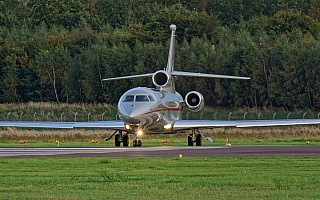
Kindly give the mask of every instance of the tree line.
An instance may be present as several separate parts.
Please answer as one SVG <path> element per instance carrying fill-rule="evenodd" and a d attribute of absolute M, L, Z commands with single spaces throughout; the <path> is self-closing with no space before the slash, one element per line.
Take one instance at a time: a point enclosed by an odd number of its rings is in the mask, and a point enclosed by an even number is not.
<path fill-rule="evenodd" d="M 217 79 L 181 78 L 177 81 L 177 90 L 183 95 L 192 89 L 203 93 L 207 106 L 232 108 L 237 107 L 268 108 L 281 107 L 289 110 L 305 108 L 316 110 L 320 108 L 320 56 L 320 2 L 316 0 L 191 0 L 156 1 L 152 0 L 122 0 L 116 1 L 104 0 L 0 0 L 0 103 L 39 101 L 47 101 L 61 103 L 116 103 L 122 93 L 132 87 L 141 86 L 153 87 L 150 79 L 146 78 L 102 83 L 101 79 L 111 77 L 152 72 L 164 68 L 166 64 L 170 37 L 169 24 L 177 24 L 177 41 L 175 59 L 175 70 L 244 76 L 250 76 L 252 80 L 246 81 Z"/>

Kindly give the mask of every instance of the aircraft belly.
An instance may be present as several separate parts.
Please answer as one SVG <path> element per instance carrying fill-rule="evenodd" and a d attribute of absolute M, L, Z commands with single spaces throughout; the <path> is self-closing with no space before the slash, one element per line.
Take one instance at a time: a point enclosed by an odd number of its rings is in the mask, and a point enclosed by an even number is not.
<path fill-rule="evenodd" d="M 153 126 L 150 126 L 146 127 L 145 132 L 145 133 L 154 134 L 168 133 L 168 132 L 165 128 L 164 130 L 164 126 L 168 124 L 164 119 L 159 119 L 161 120 L 156 121 L 151 125 Z"/>
<path fill-rule="evenodd" d="M 140 129 L 146 134 L 152 134 L 159 133 L 157 134 L 164 133 L 169 133 L 172 129 L 168 130 L 163 127 L 168 124 L 172 124 L 172 121 L 167 118 L 163 113 L 159 112 L 155 112 L 153 113 L 145 114 L 131 118 L 123 116 L 119 116 L 124 122 L 125 123 L 129 125 L 135 125 L 131 127 L 135 127 L 132 131 L 134 132 Z"/>
<path fill-rule="evenodd" d="M 142 115 L 140 119 L 140 124 L 139 126 L 143 127 L 144 131 L 144 133 L 148 134 L 151 133 L 163 133 L 167 131 L 164 128 L 165 125 L 171 122 L 161 113 L 157 112 L 154 113 Z"/>

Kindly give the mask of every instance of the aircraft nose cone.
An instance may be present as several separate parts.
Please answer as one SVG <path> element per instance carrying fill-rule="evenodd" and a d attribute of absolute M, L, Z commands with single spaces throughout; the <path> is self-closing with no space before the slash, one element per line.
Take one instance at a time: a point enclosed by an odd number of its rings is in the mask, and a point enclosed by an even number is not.
<path fill-rule="evenodd" d="M 129 104 L 127 105 L 121 105 L 119 108 L 120 114 L 121 112 L 122 117 L 121 117 L 124 122 L 131 124 L 139 124 L 140 122 L 140 120 L 136 117 L 138 116 L 142 113 L 140 111 L 139 113 L 139 108 L 134 104 Z"/>
<path fill-rule="evenodd" d="M 136 105 L 135 104 L 132 104 L 128 105 L 122 106 L 120 110 L 121 110 L 121 113 L 127 117 L 135 117 L 138 113 L 136 107 Z"/>

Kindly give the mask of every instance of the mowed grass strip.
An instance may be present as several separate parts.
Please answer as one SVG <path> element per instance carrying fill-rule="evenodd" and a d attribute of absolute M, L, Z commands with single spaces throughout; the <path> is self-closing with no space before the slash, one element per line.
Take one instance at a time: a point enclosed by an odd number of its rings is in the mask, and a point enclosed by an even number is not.
<path fill-rule="evenodd" d="M 196 199 L 316 199 L 320 199 L 320 164 L 320 157 L 228 157 L 196 158 L 184 157 L 180 158 L 176 157 L 160 158 L 58 158 L 12 159 L 0 158 L 0 199 Z"/>
<path fill-rule="evenodd" d="M 204 140 L 202 146 L 220 146 L 226 144 L 226 138 L 233 145 L 305 145 L 306 141 L 310 141 L 309 145 L 320 145 L 319 126 L 286 126 L 284 127 L 272 127 L 250 128 L 218 128 L 210 130 L 202 130 L 202 133 L 206 136 L 213 138 L 213 143 Z M 28 147 L 39 146 L 57 146 L 55 142 L 59 141 L 59 147 L 72 146 L 114 146 L 114 138 L 107 142 L 104 141 L 105 138 L 110 136 L 113 132 L 99 129 L 88 130 L 84 129 L 60 130 L 41 130 L 23 129 L 9 127 L 0 129 L 0 147 L 15 146 L 21 146 L 19 141 L 25 141 L 24 146 Z M 187 136 L 191 131 L 188 132 L 179 134 L 164 134 L 144 135 L 140 138 L 143 142 L 143 146 L 162 146 L 162 140 L 168 140 L 167 146 L 187 146 Z M 134 135 L 130 133 L 129 138 L 131 145 L 134 139 Z M 92 141 L 97 141 L 93 145 Z"/>

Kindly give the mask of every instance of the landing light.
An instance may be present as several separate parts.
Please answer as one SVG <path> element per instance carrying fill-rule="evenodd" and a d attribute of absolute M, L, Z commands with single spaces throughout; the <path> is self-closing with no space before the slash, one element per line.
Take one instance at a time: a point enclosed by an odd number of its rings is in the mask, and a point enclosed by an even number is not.
<path fill-rule="evenodd" d="M 138 130 L 137 133 L 138 136 L 142 135 L 144 133 L 140 130 Z"/>
<path fill-rule="evenodd" d="M 129 126 L 131 125 L 126 124 L 125 127 L 127 130 L 132 128 Z"/>
<path fill-rule="evenodd" d="M 166 124 L 165 126 L 164 124 L 164 129 L 171 129 L 172 125 L 170 124 Z"/>

